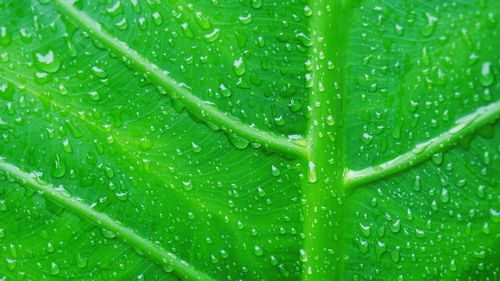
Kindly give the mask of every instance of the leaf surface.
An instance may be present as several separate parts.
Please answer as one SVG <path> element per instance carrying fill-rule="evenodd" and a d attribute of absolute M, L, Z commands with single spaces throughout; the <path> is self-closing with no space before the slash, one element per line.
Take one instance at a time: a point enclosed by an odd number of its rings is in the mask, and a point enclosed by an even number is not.
<path fill-rule="evenodd" d="M 20 1 L 0 1 L 0 243 L 0 276 L 7 280 L 425 280 L 497 280 L 499 273 L 498 118 L 500 114 L 496 76 L 499 68 L 497 14 L 500 7 L 495 1 L 233 1 Z"/>

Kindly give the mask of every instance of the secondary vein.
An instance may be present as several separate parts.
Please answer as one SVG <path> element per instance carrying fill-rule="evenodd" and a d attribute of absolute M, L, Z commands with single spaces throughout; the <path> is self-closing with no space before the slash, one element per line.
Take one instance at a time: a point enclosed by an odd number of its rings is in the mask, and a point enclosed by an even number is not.
<path fill-rule="evenodd" d="M 14 165 L 7 162 L 4 158 L 0 157 L 0 169 L 15 179 L 21 184 L 46 197 L 47 199 L 57 203 L 90 222 L 113 232 L 131 246 L 140 250 L 147 256 L 159 264 L 163 265 L 170 266 L 179 277 L 188 280 L 215 280 L 205 274 L 198 271 L 191 265 L 165 249 L 141 236 L 141 235 L 105 214 L 97 211 L 93 209 L 78 198 L 70 195 L 62 186 L 56 187 L 37 178 L 36 174 L 26 172 Z"/>
<path fill-rule="evenodd" d="M 138 70 L 148 75 L 149 78 L 167 91 L 167 94 L 172 98 L 182 103 L 186 109 L 207 122 L 213 123 L 229 134 L 239 135 L 252 142 L 256 142 L 274 150 L 303 158 L 307 158 L 307 152 L 303 139 L 298 140 L 287 137 L 280 136 L 270 132 L 264 131 L 244 123 L 237 119 L 221 111 L 208 102 L 201 99 L 192 94 L 190 89 L 186 84 L 179 82 L 172 78 L 168 73 L 149 61 L 127 45 L 104 30 L 99 23 L 90 18 L 88 15 L 78 10 L 65 0 L 53 0 L 56 6 L 61 13 L 91 35 L 95 39 L 101 43 L 113 52 L 126 59 L 134 67 Z"/>
<path fill-rule="evenodd" d="M 456 144 L 459 139 L 474 132 L 479 128 L 487 124 L 496 120 L 500 117 L 500 100 L 488 105 L 480 107 L 475 111 L 457 120 L 452 128 L 433 138 L 417 145 L 411 150 L 388 161 L 378 165 L 357 171 L 352 170 L 348 170 L 345 175 L 345 184 L 346 188 L 351 188 L 378 180 L 393 174 L 407 169 L 426 160 L 436 153 L 447 149 Z"/>

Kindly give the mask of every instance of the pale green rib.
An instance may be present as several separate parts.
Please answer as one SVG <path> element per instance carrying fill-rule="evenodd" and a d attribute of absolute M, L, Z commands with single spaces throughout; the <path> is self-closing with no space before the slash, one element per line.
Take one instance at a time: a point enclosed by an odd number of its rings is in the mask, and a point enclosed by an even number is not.
<path fill-rule="evenodd" d="M 369 183 L 386 177 L 392 174 L 408 169 L 408 168 L 424 161 L 441 151 L 445 150 L 454 145 L 456 141 L 465 136 L 474 132 L 479 128 L 487 124 L 496 120 L 500 117 L 500 101 L 498 101 L 479 108 L 474 112 L 461 118 L 455 122 L 455 126 L 438 136 L 415 146 L 412 150 L 401 155 L 384 163 L 358 171 L 348 170 L 345 176 L 345 184 L 346 188 L 350 188 Z"/>
<path fill-rule="evenodd" d="M 153 243 L 127 227 L 116 221 L 107 215 L 93 209 L 78 198 L 73 197 L 69 194 L 61 187 L 55 187 L 38 179 L 32 174 L 25 172 L 16 166 L 6 162 L 4 158 L 0 157 L 0 170 L 5 172 L 14 178 L 22 185 L 35 191 L 40 193 L 49 200 L 59 204 L 65 208 L 90 222 L 113 232 L 129 245 L 139 250 L 158 264 L 171 267 L 176 275 L 185 280 L 215 280 L 207 275 L 198 271 L 190 264 L 158 245 Z"/>
<path fill-rule="evenodd" d="M 69 3 L 64 0 L 53 0 L 61 14 L 71 20 L 81 28 L 88 32 L 92 38 L 100 42 L 111 51 L 128 60 L 133 67 L 149 76 L 158 85 L 165 89 L 170 97 L 177 100 L 183 104 L 187 110 L 204 120 L 213 123 L 229 134 L 233 134 L 241 136 L 252 142 L 255 142 L 269 148 L 280 152 L 297 156 L 307 159 L 307 153 L 303 139 L 295 140 L 264 131 L 244 123 L 237 119 L 221 111 L 209 103 L 193 95 L 186 85 L 177 81 L 168 75 L 168 73 L 149 61 L 134 50 L 128 47 L 127 44 L 117 39 L 104 30 L 99 24 L 84 13 L 78 10 Z"/>

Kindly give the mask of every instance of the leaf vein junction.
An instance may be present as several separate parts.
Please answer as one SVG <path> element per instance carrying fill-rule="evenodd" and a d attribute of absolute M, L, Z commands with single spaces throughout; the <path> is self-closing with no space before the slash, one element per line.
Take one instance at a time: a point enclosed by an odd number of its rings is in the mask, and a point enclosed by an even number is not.
<path fill-rule="evenodd" d="M 426 160 L 436 153 L 447 149 L 455 145 L 457 140 L 465 136 L 473 133 L 482 126 L 495 121 L 500 117 L 500 100 L 488 105 L 480 107 L 475 111 L 457 120 L 452 128 L 433 138 L 417 145 L 411 150 L 388 161 L 378 165 L 357 171 L 351 170 L 347 170 L 344 181 L 346 188 L 351 188 L 379 180 L 391 175 L 407 169 Z"/>
<path fill-rule="evenodd" d="M 264 131 L 244 123 L 237 119 L 221 111 L 208 102 L 203 100 L 192 94 L 188 86 L 172 78 L 168 73 L 149 61 L 134 50 L 130 48 L 127 44 L 114 37 L 103 29 L 100 24 L 92 19 L 84 13 L 78 10 L 69 3 L 64 0 L 54 0 L 55 5 L 62 14 L 84 30 L 110 50 L 130 62 L 134 68 L 146 74 L 158 85 L 165 89 L 170 97 L 177 100 L 183 104 L 187 110 L 201 118 L 218 126 L 224 131 L 229 134 L 235 134 L 274 150 L 284 153 L 294 155 L 303 158 L 307 158 L 307 152 L 303 138 L 293 139 L 288 137 L 280 136 L 271 132 Z"/>

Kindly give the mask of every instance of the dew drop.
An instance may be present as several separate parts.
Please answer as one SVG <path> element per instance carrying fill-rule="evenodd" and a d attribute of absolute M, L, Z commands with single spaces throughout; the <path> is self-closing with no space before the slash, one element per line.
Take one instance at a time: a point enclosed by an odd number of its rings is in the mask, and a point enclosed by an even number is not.
<path fill-rule="evenodd" d="M 102 228 L 101 231 L 101 233 L 105 238 L 112 239 L 116 237 L 116 234 L 113 232 L 109 230 Z"/>
<path fill-rule="evenodd" d="M 271 167 L 271 174 L 276 177 L 281 175 L 281 173 L 278 167 L 277 167 L 273 165 Z"/>
<path fill-rule="evenodd" d="M 483 86 L 487 87 L 492 85 L 495 79 L 495 77 L 491 68 L 492 68 L 491 64 L 490 62 L 486 62 L 482 64 L 481 71 L 480 82 Z"/>
<path fill-rule="evenodd" d="M 220 33 L 220 29 L 216 28 L 212 31 L 212 32 L 205 35 L 204 38 L 205 41 L 210 43 L 216 41 L 219 37 Z"/>
<path fill-rule="evenodd" d="M 251 6 L 256 9 L 258 9 L 262 7 L 263 5 L 263 1 L 261 0 L 251 0 Z"/>
<path fill-rule="evenodd" d="M 220 84 L 219 87 L 220 91 L 222 95 L 222 96 L 226 97 L 230 97 L 232 94 L 230 90 L 223 84 Z"/>
<path fill-rule="evenodd" d="M 263 250 L 260 246 L 256 245 L 255 247 L 254 245 L 254 254 L 257 256 L 261 256 L 263 254 Z"/>
<path fill-rule="evenodd" d="M 55 275 L 59 274 L 60 270 L 58 265 L 54 262 L 52 262 L 50 266 L 50 273 L 51 275 Z"/>
<path fill-rule="evenodd" d="M 202 28 L 206 30 L 208 30 L 211 28 L 211 24 L 208 18 L 207 18 L 200 12 L 196 12 L 195 15 L 195 20 L 198 25 Z"/>
<path fill-rule="evenodd" d="M 50 50 L 45 53 L 37 52 L 34 55 L 34 64 L 39 70 L 50 73 L 54 73 L 58 71 L 61 65 L 61 61 L 57 58 L 52 50 Z"/>
<path fill-rule="evenodd" d="M 61 178 L 65 175 L 67 168 L 66 170 L 66 166 L 64 162 L 61 158 L 59 154 L 56 154 L 55 157 L 54 161 L 52 163 L 51 169 L 50 171 L 51 175 L 55 178 Z"/>
<path fill-rule="evenodd" d="M 241 58 L 235 60 L 233 63 L 233 69 L 235 74 L 239 76 L 240 76 L 244 75 L 246 71 L 246 67 L 244 61 L 242 57 L 239 57 Z"/>
<path fill-rule="evenodd" d="M 449 202 L 449 195 L 448 190 L 444 188 L 441 192 L 440 197 L 441 202 L 445 203 Z"/>
<path fill-rule="evenodd" d="M 428 13 L 425 14 L 427 20 L 427 24 L 420 30 L 420 34 L 425 37 L 431 36 L 435 29 L 437 21 L 438 21 L 437 17 L 434 16 Z"/>
<path fill-rule="evenodd" d="M 389 228 L 390 228 L 391 232 L 395 233 L 399 232 L 401 228 L 401 224 L 400 219 L 398 219 L 392 223 Z"/>
<path fill-rule="evenodd" d="M 6 26 L 0 26 L 0 45 L 7 47 L 11 42 L 12 41 L 11 36 Z"/>
<path fill-rule="evenodd" d="M 152 15 L 153 19 L 153 23 L 157 26 L 161 25 L 162 21 L 162 19 L 161 15 L 157 12 L 153 12 Z"/>
<path fill-rule="evenodd" d="M 309 172 L 308 175 L 308 180 L 310 183 L 314 183 L 317 182 L 317 175 L 316 166 L 314 162 L 310 161 L 308 163 Z"/>
<path fill-rule="evenodd" d="M 247 148 L 250 142 L 246 139 L 242 137 L 236 135 L 230 134 L 228 134 L 228 139 L 232 145 L 239 149 L 243 149 Z"/>
<path fill-rule="evenodd" d="M 88 93 L 88 95 L 92 101 L 99 101 L 101 99 L 100 94 L 96 91 L 92 91 Z"/>
<path fill-rule="evenodd" d="M 183 181 L 182 184 L 184 189 L 188 191 L 192 190 L 193 188 L 193 186 L 191 180 L 185 180 L 187 181 Z"/>
<path fill-rule="evenodd" d="M 85 268 L 87 265 L 87 258 L 82 256 L 83 255 L 78 254 L 75 259 L 77 267 L 81 269 L 81 268 Z"/>
<path fill-rule="evenodd" d="M 107 77 L 107 73 L 101 68 L 97 66 L 93 66 L 91 69 L 92 73 L 98 77 L 101 78 L 105 78 Z"/>
<path fill-rule="evenodd" d="M 420 176 L 416 176 L 414 180 L 413 186 L 413 190 L 418 191 L 422 190 L 421 189 L 421 183 Z"/>
<path fill-rule="evenodd" d="M 181 27 L 185 36 L 191 39 L 194 38 L 194 34 L 189 24 L 187 23 L 183 23 L 182 22 Z M 216 40 L 215 38 L 214 41 Z"/>
<path fill-rule="evenodd" d="M 201 151 L 202 149 L 199 145 L 193 142 L 192 143 L 192 150 L 197 153 Z"/>

